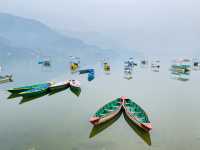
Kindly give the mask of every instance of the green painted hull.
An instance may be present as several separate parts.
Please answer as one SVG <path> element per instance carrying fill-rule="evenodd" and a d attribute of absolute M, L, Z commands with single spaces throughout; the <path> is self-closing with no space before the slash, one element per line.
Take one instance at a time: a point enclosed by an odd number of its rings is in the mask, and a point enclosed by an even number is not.
<path fill-rule="evenodd" d="M 114 117 L 121 111 L 122 105 L 121 99 L 117 98 L 119 99 L 116 99 L 108 103 L 99 109 L 95 114 L 90 120 L 91 123 L 95 125 L 97 125 L 105 122 L 113 118 Z"/>
<path fill-rule="evenodd" d="M 34 91 L 32 90 L 25 91 L 17 94 L 21 95 L 19 96 L 31 97 L 43 94 L 48 92 L 48 88 L 44 88 L 46 89 L 34 89 Z"/>
<path fill-rule="evenodd" d="M 150 122 L 146 113 L 141 107 L 131 100 L 129 99 L 124 99 L 124 109 L 127 116 L 136 124 L 145 130 L 149 131 L 149 129 L 150 131 L 152 127 Z"/>
<path fill-rule="evenodd" d="M 80 87 L 76 87 L 70 86 L 70 91 L 76 95 L 76 96 L 80 96 L 81 92 L 81 88 Z"/>
<path fill-rule="evenodd" d="M 147 115 L 143 109 L 141 107 L 131 100 L 125 97 L 121 97 L 121 98 L 116 99 L 108 103 L 102 107 L 96 112 L 94 116 L 90 118 L 90 122 L 94 125 L 99 125 L 109 120 L 110 120 L 118 114 L 123 110 L 124 112 L 131 121 L 138 126 L 146 131 L 148 131 L 152 129 L 152 126 L 149 120 Z"/>
<path fill-rule="evenodd" d="M 7 91 L 11 92 L 9 93 L 16 94 L 30 90 L 45 84 L 50 84 L 48 83 L 39 83 L 41 84 L 36 84 L 29 86 L 25 86 L 17 88 L 14 88 Z"/>

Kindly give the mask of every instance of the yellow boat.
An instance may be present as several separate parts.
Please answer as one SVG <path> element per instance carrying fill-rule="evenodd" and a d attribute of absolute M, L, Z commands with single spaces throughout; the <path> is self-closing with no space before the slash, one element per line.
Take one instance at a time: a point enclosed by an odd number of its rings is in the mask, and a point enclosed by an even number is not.
<path fill-rule="evenodd" d="M 110 65 L 108 63 L 104 63 L 104 71 L 110 71 Z"/>

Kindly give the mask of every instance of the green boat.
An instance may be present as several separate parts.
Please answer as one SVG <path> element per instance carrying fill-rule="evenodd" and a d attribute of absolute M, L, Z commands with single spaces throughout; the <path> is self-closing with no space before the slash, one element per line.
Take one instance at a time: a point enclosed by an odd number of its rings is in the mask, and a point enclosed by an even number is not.
<path fill-rule="evenodd" d="M 120 99 L 123 99 L 123 106 L 126 114 L 129 119 L 134 123 L 146 131 L 148 131 L 152 129 L 152 124 L 150 122 L 146 113 L 141 107 L 131 100 L 127 98 L 124 97 Z"/>
<path fill-rule="evenodd" d="M 94 125 L 98 125 L 103 123 L 111 119 L 117 115 L 121 110 L 122 106 L 122 102 L 120 98 L 118 98 L 108 103 L 102 107 L 97 111 L 93 117 L 91 117 L 89 121 Z"/>
<path fill-rule="evenodd" d="M 21 96 L 27 96 L 25 97 L 29 96 L 31 97 L 34 96 L 39 95 L 45 93 L 47 93 L 49 89 L 50 84 L 42 84 L 44 85 L 36 86 L 37 87 L 21 92 L 17 94 Z"/>
<path fill-rule="evenodd" d="M 148 131 L 152 129 L 152 127 L 151 123 L 148 118 L 147 114 L 145 112 L 141 107 L 131 100 L 125 97 L 121 97 L 114 100 L 105 105 L 97 111 L 93 117 L 91 117 L 89 121 L 94 125 L 98 125 L 103 123 L 114 118 L 122 109 L 124 112 L 131 121 L 136 125 L 142 129 L 146 131 Z"/>
<path fill-rule="evenodd" d="M 38 87 L 50 85 L 52 83 L 41 83 L 39 84 L 35 84 L 30 86 L 26 86 L 15 88 L 8 90 L 10 93 L 15 94 L 16 94 L 30 90 Z"/>

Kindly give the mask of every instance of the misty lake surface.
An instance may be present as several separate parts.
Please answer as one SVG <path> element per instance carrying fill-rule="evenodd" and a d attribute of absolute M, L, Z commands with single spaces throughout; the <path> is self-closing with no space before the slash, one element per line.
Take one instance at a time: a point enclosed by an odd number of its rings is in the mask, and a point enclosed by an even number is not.
<path fill-rule="evenodd" d="M 133 72 L 133 79 L 129 80 L 123 79 L 123 62 L 116 62 L 111 64 L 112 68 L 110 76 L 103 73 L 102 65 L 98 64 L 89 66 L 85 65 L 85 67 L 94 67 L 96 70 L 96 78 L 91 82 L 87 82 L 87 75 L 70 74 L 68 67 L 67 61 L 63 62 L 53 62 L 52 67 L 48 69 L 43 68 L 35 62 L 13 63 L 7 66 L 6 71 L 13 73 L 14 82 L 0 85 L 0 149 L 3 150 L 123 150 L 151 150 L 197 150 L 200 146 L 200 94 L 199 90 L 200 82 L 200 71 L 192 71 L 188 81 L 179 81 L 172 78 L 169 70 L 170 62 L 162 63 L 159 72 L 154 72 L 149 68 L 143 68 L 137 67 Z M 122 96 L 126 96 L 132 99 L 144 109 L 148 114 L 153 127 L 149 134 L 140 134 L 143 132 L 130 125 L 123 115 L 110 123 L 99 129 L 94 129 L 88 120 L 101 106 L 112 100 Z M 51 96 L 46 96 L 21 104 L 19 104 L 21 98 L 7 99 L 9 94 L 6 90 L 12 88 L 51 80 L 58 81 L 66 80 L 67 79 L 76 79 L 80 81 L 82 90 L 81 94 L 78 98 L 68 90 L 63 91 Z"/>

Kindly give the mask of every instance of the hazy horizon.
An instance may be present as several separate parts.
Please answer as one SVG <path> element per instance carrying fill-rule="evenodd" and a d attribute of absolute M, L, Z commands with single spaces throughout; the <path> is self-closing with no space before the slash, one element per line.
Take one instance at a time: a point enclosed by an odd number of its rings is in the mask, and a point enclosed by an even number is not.
<path fill-rule="evenodd" d="M 116 1 L 94 0 L 93 1 L 87 0 L 83 1 L 79 0 L 72 1 L 60 0 L 50 2 L 46 0 L 41 1 L 37 0 L 32 1 L 20 0 L 16 1 L 8 0 L 0 1 L 0 12 L 2 12 L 24 17 L 38 20 L 57 30 L 75 37 L 81 38 L 81 40 L 103 47 L 124 49 L 134 50 L 148 54 L 167 55 L 196 55 L 200 54 L 200 48 L 199 44 L 200 38 L 200 9 L 199 11 L 200 2 L 195 0 L 188 1 L 178 0 L 174 1 L 170 0 L 166 0 L 162 1 L 156 0 L 149 1 L 145 0 L 141 1 L 131 0 L 120 0 Z"/>

